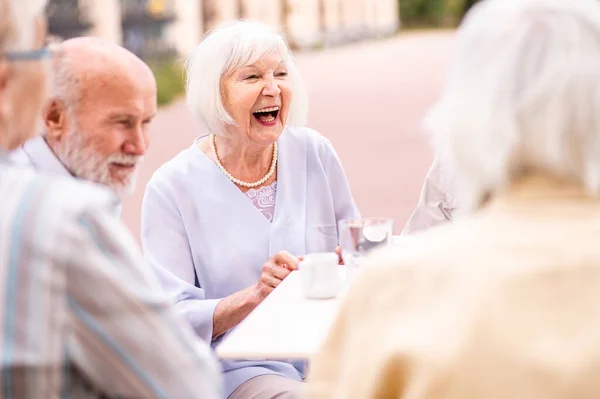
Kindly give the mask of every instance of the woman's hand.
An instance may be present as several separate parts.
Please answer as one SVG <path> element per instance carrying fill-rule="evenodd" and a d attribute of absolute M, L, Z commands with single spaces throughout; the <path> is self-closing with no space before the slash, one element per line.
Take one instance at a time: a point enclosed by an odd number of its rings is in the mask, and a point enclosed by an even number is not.
<path fill-rule="evenodd" d="M 274 288 L 278 286 L 289 274 L 292 270 L 297 270 L 300 258 L 296 257 L 285 251 L 281 251 L 274 255 L 262 266 L 262 270 L 260 278 L 256 286 L 256 293 L 259 301 L 261 301 L 272 292 Z"/>
<path fill-rule="evenodd" d="M 222 299 L 215 308 L 213 316 L 213 328 L 212 339 L 214 340 L 238 324 L 265 298 L 287 277 L 292 270 L 297 270 L 298 262 L 302 259 L 289 254 L 288 252 L 282 251 L 273 256 L 263 265 L 260 280 L 254 285 L 246 288 Z"/>

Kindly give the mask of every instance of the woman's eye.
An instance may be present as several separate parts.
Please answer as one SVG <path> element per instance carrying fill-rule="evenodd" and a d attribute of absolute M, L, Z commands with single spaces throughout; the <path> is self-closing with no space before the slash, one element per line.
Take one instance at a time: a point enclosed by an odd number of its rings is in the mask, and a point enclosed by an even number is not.
<path fill-rule="evenodd" d="M 278 77 L 284 77 L 288 75 L 288 73 L 286 72 L 280 72 L 275 75 Z"/>
<path fill-rule="evenodd" d="M 245 80 L 251 80 L 256 79 L 259 77 L 256 75 L 249 75 L 245 77 Z"/>

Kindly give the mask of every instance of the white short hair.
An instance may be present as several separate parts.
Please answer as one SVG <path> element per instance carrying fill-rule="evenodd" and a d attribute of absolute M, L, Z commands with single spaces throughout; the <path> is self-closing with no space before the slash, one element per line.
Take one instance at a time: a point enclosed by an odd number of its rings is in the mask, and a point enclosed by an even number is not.
<path fill-rule="evenodd" d="M 486 0 L 473 8 L 458 31 L 456 58 L 452 66 L 446 88 L 427 121 L 439 154 L 455 172 L 457 187 L 467 210 L 477 207 L 485 196 L 505 188 L 520 175 L 529 170 L 539 170 L 578 181 L 592 194 L 600 194 L 600 3 L 596 0 Z"/>
<path fill-rule="evenodd" d="M 46 4 L 46 0 L 0 0 L 0 51 L 21 50 L 25 50 L 32 49 L 35 32 L 33 28 L 34 21 L 43 11 Z"/>
<path fill-rule="evenodd" d="M 55 45 L 53 51 L 52 75 L 51 86 L 51 98 L 61 100 L 69 110 L 71 109 L 76 105 L 80 98 L 80 93 L 81 89 L 79 81 L 73 70 L 71 65 L 72 61 L 66 51 L 58 45 Z"/>
<path fill-rule="evenodd" d="M 186 63 L 186 89 L 187 103 L 190 110 L 203 127 L 209 132 L 222 135 L 225 126 L 235 124 L 234 120 L 224 107 L 221 84 L 223 77 L 242 67 L 253 63 L 265 55 L 273 53 L 278 53 L 286 63 L 292 86 L 292 99 L 289 109 L 287 125 L 302 126 L 306 123 L 307 109 L 307 96 L 300 77 L 295 66 L 292 54 L 284 39 L 263 23 L 247 21 L 232 21 L 218 26 L 206 36 L 189 57 Z"/>
<path fill-rule="evenodd" d="M 66 112 L 73 118 L 73 112 L 81 97 L 81 87 L 79 81 L 73 71 L 71 65 L 71 60 L 65 52 L 60 46 L 55 45 L 51 46 L 52 52 L 52 66 L 51 73 L 49 102 L 59 100 L 65 108 Z M 48 132 L 46 128 L 42 128 L 40 132 L 41 136 L 47 136 Z"/>

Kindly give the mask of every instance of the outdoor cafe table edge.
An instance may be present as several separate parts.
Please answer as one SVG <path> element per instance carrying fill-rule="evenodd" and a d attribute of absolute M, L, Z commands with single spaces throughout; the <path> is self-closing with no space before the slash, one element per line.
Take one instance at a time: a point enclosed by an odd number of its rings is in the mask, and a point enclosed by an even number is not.
<path fill-rule="evenodd" d="M 269 359 L 276 360 L 299 359 L 309 359 L 318 352 L 332 325 L 335 320 L 345 289 L 336 298 L 326 299 L 308 299 L 302 294 L 300 273 L 294 270 L 244 320 L 226 336 L 216 349 L 217 356 L 222 359 L 237 359 L 258 360 Z M 409 237 L 403 236 L 393 236 L 393 245 L 405 244 L 411 241 Z M 341 266 L 340 273 L 345 273 L 345 266 Z"/>
<path fill-rule="evenodd" d="M 319 349 L 336 316 L 340 301 L 340 297 L 329 299 L 309 299 L 304 297 L 301 290 L 301 277 L 299 271 L 293 271 L 237 327 L 228 334 L 215 350 L 220 359 L 245 359 L 252 360 L 271 359 L 275 360 L 294 359 L 310 359 Z"/>

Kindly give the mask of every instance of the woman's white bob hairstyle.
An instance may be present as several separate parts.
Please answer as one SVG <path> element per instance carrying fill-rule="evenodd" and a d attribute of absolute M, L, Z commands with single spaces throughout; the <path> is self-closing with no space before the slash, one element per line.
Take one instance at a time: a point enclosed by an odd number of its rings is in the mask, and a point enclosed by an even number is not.
<path fill-rule="evenodd" d="M 505 189 L 525 171 L 539 171 L 580 182 L 593 195 L 600 194 L 600 2 L 596 0 L 485 0 L 471 10 L 458 32 L 456 55 L 444 93 L 426 121 L 438 154 L 456 174 L 457 189 L 468 210 L 477 207 L 486 195 Z"/>
<path fill-rule="evenodd" d="M 224 107 L 221 84 L 223 78 L 241 67 L 251 64 L 268 54 L 276 53 L 280 55 L 287 66 L 288 74 L 292 87 L 292 99 L 289 109 L 287 125 L 302 126 L 306 123 L 308 104 L 306 92 L 296 68 L 291 51 L 283 38 L 272 30 L 269 26 L 259 22 L 243 21 L 232 21 L 218 26 L 208 34 L 204 39 L 195 49 L 188 59 L 186 65 L 186 93 L 188 107 L 204 129 L 215 134 L 223 134 L 226 125 L 232 125 L 236 123 Z"/>

